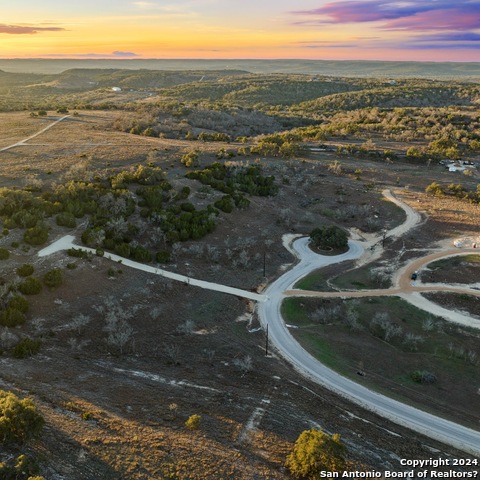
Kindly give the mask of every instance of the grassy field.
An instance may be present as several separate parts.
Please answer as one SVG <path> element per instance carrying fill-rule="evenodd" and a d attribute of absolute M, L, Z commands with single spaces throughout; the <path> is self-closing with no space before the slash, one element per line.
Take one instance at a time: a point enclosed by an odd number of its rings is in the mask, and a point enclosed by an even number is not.
<path fill-rule="evenodd" d="M 289 298 L 284 301 L 282 309 L 286 323 L 297 326 L 289 331 L 313 355 L 331 368 L 355 380 L 360 380 L 357 371 L 365 372 L 361 382 L 386 393 L 412 401 L 418 405 L 433 411 L 437 408 L 445 411 L 447 405 L 454 405 L 453 413 L 467 423 L 467 418 L 475 418 L 476 410 L 473 404 L 477 394 L 476 381 L 480 356 L 478 333 L 474 330 L 457 326 L 435 317 L 395 297 L 382 297 L 358 300 L 306 299 Z M 436 378 L 431 383 L 415 379 L 415 372 L 429 372 Z"/>

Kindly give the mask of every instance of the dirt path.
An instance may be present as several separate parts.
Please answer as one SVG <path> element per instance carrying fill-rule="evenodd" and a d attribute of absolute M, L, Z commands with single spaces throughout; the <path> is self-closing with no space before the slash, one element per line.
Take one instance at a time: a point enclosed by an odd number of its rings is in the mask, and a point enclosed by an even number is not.
<path fill-rule="evenodd" d="M 196 279 L 130 260 L 114 254 L 109 253 L 105 253 L 104 257 L 112 261 L 119 263 L 123 265 L 174 280 L 193 286 L 216 291 L 259 302 L 266 301 L 267 297 L 261 294 L 219 284 Z M 94 254 L 96 253 L 95 249 L 81 246 L 74 244 L 75 236 L 68 235 L 61 238 L 37 253 L 39 257 L 47 256 L 57 252 L 66 250 L 73 248 Z"/>
<path fill-rule="evenodd" d="M 0 149 L 0 152 L 8 150 L 19 146 L 23 146 L 27 144 L 28 141 L 42 134 L 46 131 L 50 129 L 58 123 L 72 116 L 70 114 L 64 116 L 50 124 L 41 130 L 34 134 L 16 143 L 6 147 Z"/>
<path fill-rule="evenodd" d="M 480 297 L 480 290 L 466 286 L 457 286 L 438 283 L 430 284 L 413 283 L 411 279 L 413 273 L 420 270 L 430 263 L 436 260 L 450 257 L 468 255 L 479 252 L 477 249 L 451 250 L 437 252 L 410 262 L 398 271 L 394 279 L 394 287 L 389 289 L 323 292 L 292 289 L 284 291 L 285 296 L 292 297 L 342 298 L 354 298 L 388 296 L 398 296 L 419 308 L 444 318 L 449 321 L 473 328 L 480 329 L 480 320 L 461 313 L 449 310 L 438 305 L 421 296 L 420 293 L 435 292 L 445 292 L 470 295 Z M 299 255 L 304 250 L 299 248 Z"/>

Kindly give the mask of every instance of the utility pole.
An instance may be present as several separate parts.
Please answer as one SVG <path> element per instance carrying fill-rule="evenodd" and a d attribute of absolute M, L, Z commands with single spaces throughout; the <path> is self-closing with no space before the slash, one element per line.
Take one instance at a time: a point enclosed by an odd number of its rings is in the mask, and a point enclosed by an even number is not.
<path fill-rule="evenodd" d="M 266 278 L 266 249 L 264 249 L 263 256 L 263 277 Z"/>
<path fill-rule="evenodd" d="M 266 329 L 266 336 L 265 351 L 265 355 L 267 358 L 268 354 L 268 345 L 269 329 L 268 324 L 267 322 Z"/>

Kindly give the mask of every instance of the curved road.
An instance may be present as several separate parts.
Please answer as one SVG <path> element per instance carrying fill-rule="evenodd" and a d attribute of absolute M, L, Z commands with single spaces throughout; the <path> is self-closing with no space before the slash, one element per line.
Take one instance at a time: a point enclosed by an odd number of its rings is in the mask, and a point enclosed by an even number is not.
<path fill-rule="evenodd" d="M 218 291 L 254 300 L 259 302 L 259 318 L 264 328 L 269 327 L 269 340 L 283 357 L 288 361 L 303 375 L 361 406 L 403 426 L 472 454 L 480 454 L 480 432 L 467 428 L 399 402 L 375 392 L 342 376 L 326 367 L 302 348 L 300 344 L 290 335 L 281 315 L 281 304 L 286 295 L 320 295 L 327 293 L 331 296 L 351 296 L 362 294 L 371 296 L 374 292 L 314 292 L 292 291 L 293 285 L 304 276 L 316 269 L 347 260 L 359 259 L 364 252 L 364 247 L 360 242 L 349 241 L 349 251 L 341 255 L 328 257 L 315 254 L 308 246 L 308 238 L 298 238 L 293 245 L 293 251 L 301 259 L 298 263 L 269 286 L 263 295 L 209 282 L 194 279 L 156 268 L 107 253 L 105 257 L 131 267 L 186 283 L 191 285 Z M 405 279 L 421 265 L 428 263 L 443 254 L 435 254 L 413 262 L 403 269 L 393 289 L 376 291 L 378 295 L 396 295 L 410 297 L 423 288 L 439 291 L 442 287 L 413 287 Z M 65 236 L 39 252 L 40 257 L 73 247 L 94 253 L 95 250 L 75 245 L 73 236 Z M 400 235 L 420 222 L 420 217 L 416 212 L 405 209 L 407 214 L 407 221 L 386 235 Z M 464 252 L 447 251 L 442 256 L 470 253 Z M 403 207 L 403 202 L 394 201 Z"/>
<path fill-rule="evenodd" d="M 281 314 L 281 305 L 286 294 L 292 294 L 291 289 L 296 282 L 311 271 L 335 263 L 359 258 L 363 252 L 363 247 L 357 242 L 349 242 L 349 252 L 335 257 L 327 257 L 314 254 L 308 247 L 308 239 L 302 238 L 295 241 L 293 245 L 301 260 L 297 265 L 270 285 L 266 291 L 267 300 L 259 305 L 259 317 L 264 328 L 269 327 L 269 339 L 281 355 L 303 375 L 361 406 L 400 425 L 469 453 L 480 454 L 480 432 L 433 415 L 370 390 L 365 387 L 346 378 L 328 368 L 303 349 L 288 331 Z M 355 292 L 334 292 L 339 296 L 347 296 Z M 401 278 L 410 273 L 409 266 Z M 384 296 L 389 290 L 380 293 Z M 416 288 L 409 285 L 404 288 Z M 327 293 L 332 297 L 332 292 Z M 299 291 L 293 292 L 298 295 Z"/>
<path fill-rule="evenodd" d="M 478 249 L 457 249 L 438 252 L 412 261 L 398 271 L 395 279 L 393 288 L 373 290 L 354 290 L 330 291 L 326 292 L 318 291 L 300 290 L 292 288 L 296 281 L 284 292 L 284 296 L 331 298 L 352 298 L 386 296 L 400 296 L 406 301 L 426 311 L 446 317 L 449 321 L 469 327 L 480 329 L 480 320 L 471 317 L 463 314 L 445 309 L 418 294 L 424 292 L 446 292 L 470 295 L 480 297 L 480 290 L 461 285 L 429 284 L 413 284 L 411 278 L 412 273 L 419 270 L 428 264 L 438 259 L 480 253 Z M 322 257 L 308 248 L 308 238 L 303 238 L 296 241 L 293 246 L 293 253 L 302 258 L 302 263 L 310 265 L 310 269 L 317 269 L 332 264 L 331 258 L 343 261 L 342 256 L 332 257 Z M 350 242 L 350 246 L 355 246 L 355 253 L 360 245 L 356 242 Z M 323 263 L 322 258 L 328 259 L 328 263 Z"/>

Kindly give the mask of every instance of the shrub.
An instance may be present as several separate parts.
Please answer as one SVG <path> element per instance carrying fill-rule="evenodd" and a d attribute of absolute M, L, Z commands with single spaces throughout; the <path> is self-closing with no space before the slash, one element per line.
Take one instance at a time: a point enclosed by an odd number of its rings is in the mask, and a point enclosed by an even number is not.
<path fill-rule="evenodd" d="M 62 226 L 64 226 L 70 228 L 75 228 L 76 226 L 76 221 L 75 216 L 71 213 L 67 212 L 63 212 L 58 215 L 57 214 L 56 221 L 57 225 Z"/>
<path fill-rule="evenodd" d="M 0 313 L 0 325 L 8 327 L 14 327 L 25 323 L 26 319 L 25 314 L 16 308 L 9 307 Z"/>
<path fill-rule="evenodd" d="M 63 283 L 63 273 L 59 268 L 55 268 L 45 273 L 43 277 L 43 281 L 46 286 L 50 288 L 55 288 L 59 286 Z"/>
<path fill-rule="evenodd" d="M 436 382 L 437 381 L 437 377 L 432 373 L 427 371 L 423 371 L 417 370 L 413 372 L 412 371 L 411 377 L 413 381 L 417 383 L 428 384 L 432 384 Z"/>
<path fill-rule="evenodd" d="M 156 253 L 156 261 L 159 263 L 166 263 L 170 261 L 170 253 L 166 250 L 162 250 Z"/>
<path fill-rule="evenodd" d="M 129 259 L 131 250 L 129 245 L 126 243 L 121 243 L 116 245 L 115 244 L 114 252 L 118 255 Z"/>
<path fill-rule="evenodd" d="M 201 416 L 197 414 L 194 414 L 190 416 L 185 423 L 185 426 L 190 429 L 193 430 L 198 429 L 200 425 L 201 420 Z"/>
<path fill-rule="evenodd" d="M 142 262 L 149 262 L 153 259 L 151 254 L 145 247 L 141 246 L 136 246 L 138 247 L 133 248 L 131 252 L 131 255 L 135 261 Z"/>
<path fill-rule="evenodd" d="M 0 463 L 0 478 L 3 480 L 45 480 L 45 478 L 40 476 L 34 476 L 39 470 L 37 462 L 33 459 L 23 454 L 16 458 L 13 456 Z"/>
<path fill-rule="evenodd" d="M 19 284 L 18 288 L 20 292 L 26 295 L 34 295 L 40 293 L 41 289 L 42 289 L 42 285 L 39 279 L 34 277 L 28 277 L 23 281 Z"/>
<path fill-rule="evenodd" d="M 44 419 L 37 411 L 36 407 L 29 398 L 21 400 L 11 392 L 0 391 L 0 442 L 3 444 L 18 443 L 23 443 L 30 438 L 39 434 L 44 424 Z"/>
<path fill-rule="evenodd" d="M 23 297 L 19 295 L 16 295 L 9 301 L 8 306 L 10 308 L 16 309 L 23 313 L 27 312 L 29 308 L 29 305 L 28 300 Z"/>
<path fill-rule="evenodd" d="M 329 435 L 319 430 L 312 429 L 302 432 L 295 443 L 294 449 L 287 459 L 286 465 L 294 477 L 300 479 L 315 479 L 320 478 L 320 472 L 324 471 L 331 472 L 343 471 L 345 467 L 345 458 L 344 460 L 345 449 L 338 434 Z"/>
<path fill-rule="evenodd" d="M 27 337 L 19 341 L 14 347 L 12 351 L 13 357 L 20 359 L 29 357 L 34 355 L 38 353 L 40 349 L 41 345 L 41 341 L 32 339 Z"/>
<path fill-rule="evenodd" d="M 432 182 L 431 184 L 426 187 L 425 191 L 430 194 L 434 196 L 444 196 L 445 194 L 444 188 L 439 184 L 436 182 Z"/>
<path fill-rule="evenodd" d="M 29 264 L 25 264 L 19 267 L 18 267 L 16 271 L 19 276 L 23 277 L 27 277 L 33 274 L 34 273 L 34 269 L 33 265 Z"/>
<path fill-rule="evenodd" d="M 0 248 L 0 260 L 5 260 L 9 258 L 10 257 L 10 253 L 7 249 L 3 248 Z"/>
<path fill-rule="evenodd" d="M 77 258 L 87 258 L 89 255 L 89 253 L 81 249 L 71 248 L 67 251 L 68 256 L 74 257 Z"/>
<path fill-rule="evenodd" d="M 37 225 L 37 226 L 27 229 L 24 235 L 24 241 L 31 245 L 42 245 L 47 241 L 48 237 L 48 227 L 41 225 Z"/>

